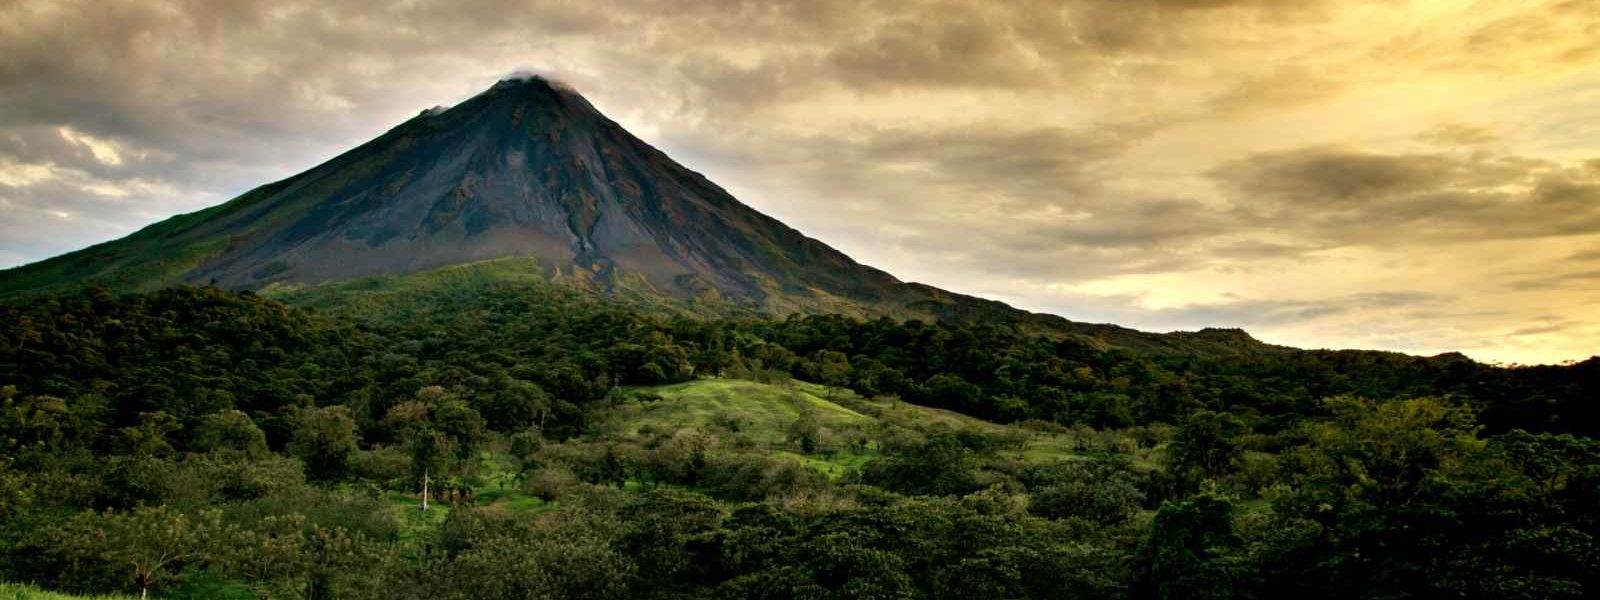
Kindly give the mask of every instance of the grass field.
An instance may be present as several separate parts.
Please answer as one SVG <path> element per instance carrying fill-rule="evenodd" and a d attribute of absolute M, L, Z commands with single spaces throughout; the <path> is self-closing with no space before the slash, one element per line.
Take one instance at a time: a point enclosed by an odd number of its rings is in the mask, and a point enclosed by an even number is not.
<path fill-rule="evenodd" d="M 857 471 L 882 454 L 879 442 L 887 431 L 898 429 L 929 434 L 937 431 L 968 430 L 1012 439 L 1015 443 L 996 452 L 998 457 L 1034 462 L 1082 459 L 1087 449 L 1106 443 L 1100 432 L 1057 429 L 1040 430 L 992 423 L 951 411 L 882 398 L 863 398 L 852 392 L 799 381 L 771 384 L 735 379 L 702 379 L 680 383 L 627 389 L 630 400 L 609 408 L 589 434 L 568 444 L 590 445 L 615 443 L 640 449 L 688 430 L 702 432 L 715 441 L 715 452 L 758 455 L 791 461 L 835 478 Z M 522 490 L 511 459 L 499 448 L 480 453 L 471 505 L 514 511 L 543 512 L 557 507 Z M 438 501 L 424 514 L 415 493 L 390 491 L 385 498 L 402 523 L 402 539 L 414 539 L 438 528 L 450 512 L 449 504 Z M 804 415 L 810 415 L 818 424 L 820 445 L 818 451 L 806 455 L 790 437 L 790 429 Z M 646 485 L 631 478 L 628 487 Z M 1135 454 L 1135 462 L 1149 462 L 1145 457 Z"/>
<path fill-rule="evenodd" d="M 1081 459 L 1083 448 L 1103 443 L 1101 439 L 1085 439 L 1095 432 L 1031 430 L 989 422 L 952 411 L 913 404 L 890 398 L 863 398 L 846 389 L 828 389 L 815 383 L 793 381 L 778 385 L 731 379 L 706 379 L 661 386 L 634 388 L 631 392 L 656 394 L 662 399 L 651 403 L 628 403 L 612 411 L 605 433 L 635 440 L 691 428 L 714 433 L 721 439 L 746 439 L 751 450 L 791 459 L 833 476 L 861 467 L 877 454 L 877 443 L 851 444 L 863 438 L 876 438 L 886 428 L 902 428 L 925 433 L 942 430 L 969 430 L 1018 438 L 1019 447 L 999 453 L 1030 462 Z M 788 430 L 804 410 L 812 413 L 823 430 L 822 452 L 803 456 L 788 440 Z"/>
<path fill-rule="evenodd" d="M 820 397 L 821 390 L 809 388 L 799 384 L 787 387 L 742 380 L 708 379 L 640 389 L 661 396 L 662 400 L 645 404 L 631 403 L 618 408 L 611 417 L 623 435 L 634 436 L 652 433 L 666 433 L 685 428 L 697 428 L 707 431 L 721 431 L 745 437 L 760 446 L 771 447 L 783 445 L 790 427 L 805 411 L 813 414 L 822 428 L 839 433 L 870 427 L 876 421 L 872 418 Z"/>
<path fill-rule="evenodd" d="M 546 303 L 594 302 L 602 299 L 654 314 L 708 317 L 749 316 L 752 310 L 711 297 L 683 301 L 660 293 L 640 275 L 618 271 L 606 281 L 596 281 L 590 272 L 568 266 L 565 270 L 541 264 L 532 257 L 507 257 L 460 264 L 402 275 L 375 275 L 337 283 L 309 286 L 272 284 L 259 291 L 262 295 L 286 303 L 369 322 L 400 322 L 424 318 L 440 312 L 453 314 L 463 306 L 478 301 L 486 291 L 513 291 L 518 295 L 535 297 Z"/>
<path fill-rule="evenodd" d="M 88 595 L 82 596 L 46 591 L 30 585 L 9 583 L 0 583 L 0 600 L 134 600 L 138 596 L 118 595 Z"/>

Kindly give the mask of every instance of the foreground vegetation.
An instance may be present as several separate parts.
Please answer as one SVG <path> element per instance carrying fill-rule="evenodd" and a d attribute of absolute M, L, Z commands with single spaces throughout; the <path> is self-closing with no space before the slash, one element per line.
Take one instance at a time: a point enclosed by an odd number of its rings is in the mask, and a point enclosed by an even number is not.
<path fill-rule="evenodd" d="M 313 313 L 256 296 L 188 287 L 123 297 L 96 290 L 0 309 L 0 578 L 68 593 L 261 598 L 1023 598 L 1379 597 L 1582 598 L 1600 591 L 1600 428 L 1593 406 L 1600 363 L 1502 370 L 1447 356 L 1430 359 L 1362 352 L 1134 353 L 1081 339 L 1042 338 L 1004 328 L 814 317 L 779 321 L 668 319 L 596 302 L 541 283 L 484 281 L 399 294 L 389 282 L 293 291 L 283 298 L 319 309 Z"/>
<path fill-rule="evenodd" d="M 76 595 L 60 593 L 41 589 L 35 586 L 18 584 L 0 583 L 0 599 L 11 600 L 131 600 L 131 597 L 122 595 Z"/>

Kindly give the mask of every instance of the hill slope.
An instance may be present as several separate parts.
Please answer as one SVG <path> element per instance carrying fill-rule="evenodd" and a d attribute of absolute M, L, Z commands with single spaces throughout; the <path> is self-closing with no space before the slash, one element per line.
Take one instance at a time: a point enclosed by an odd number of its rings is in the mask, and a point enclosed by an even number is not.
<path fill-rule="evenodd" d="M 169 220 L 124 239 L 7 272 L 0 279 L 0 286 L 10 292 L 87 282 L 138 289 L 180 282 L 247 290 L 275 283 L 313 284 L 375 274 L 399 274 L 506 256 L 534 256 L 553 269 L 588 271 L 605 279 L 620 271 L 641 276 L 660 292 L 680 299 L 718 293 L 741 303 L 765 306 L 793 296 L 798 304 L 815 305 L 835 295 L 863 301 L 880 299 L 899 282 L 742 205 L 718 187 L 624 131 L 572 91 L 538 78 L 505 81 L 449 110 L 424 112 L 372 141 L 295 177 L 256 189 L 222 206 Z"/>
<path fill-rule="evenodd" d="M 1110 344 L 1145 349 L 1263 350 L 1264 346 L 1245 335 L 1159 336 L 1108 325 L 1081 324 L 919 284 L 901 282 L 740 203 L 723 189 L 625 131 L 569 88 L 536 77 L 504 81 L 451 109 L 426 111 L 371 141 L 299 175 L 256 189 L 222 205 L 169 219 L 127 237 L 40 262 L 0 272 L 0 298 L 26 296 L 85 285 L 101 285 L 123 291 L 148 290 L 179 283 L 220 286 L 228 289 L 297 288 L 372 276 L 395 276 L 508 257 L 534 258 L 544 277 L 570 282 L 595 292 L 655 297 L 666 302 L 690 302 L 722 312 L 836 313 L 865 318 L 891 317 L 1010 323 L 1036 331 L 1084 335 Z"/>

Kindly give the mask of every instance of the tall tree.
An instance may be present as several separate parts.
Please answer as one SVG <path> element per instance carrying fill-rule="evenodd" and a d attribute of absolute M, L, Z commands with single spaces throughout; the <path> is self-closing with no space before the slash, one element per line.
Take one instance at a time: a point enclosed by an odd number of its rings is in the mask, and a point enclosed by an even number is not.
<path fill-rule="evenodd" d="M 384 422 L 398 433 L 410 450 L 413 477 L 420 485 L 422 511 L 430 508 L 430 485 L 435 475 L 448 472 L 454 467 L 471 459 L 484 439 L 486 426 L 481 416 L 465 402 L 440 386 L 427 386 L 418 391 L 415 398 L 395 405 L 384 418 Z"/>
<path fill-rule="evenodd" d="M 1168 449 L 1168 454 L 1172 468 L 1182 476 L 1189 472 L 1195 472 L 1206 477 L 1219 477 L 1233 469 L 1243 452 L 1243 438 L 1249 431 L 1248 426 L 1235 415 L 1204 410 L 1191 414 L 1178 429 Z"/>
<path fill-rule="evenodd" d="M 235 410 L 228 410 L 210 414 L 203 417 L 195 428 L 188 449 L 198 452 L 235 452 L 251 458 L 258 458 L 266 455 L 268 450 L 264 433 L 245 413 Z"/>
<path fill-rule="evenodd" d="M 305 516 L 298 514 L 269 516 L 244 526 L 231 526 L 216 538 L 210 561 L 211 566 L 225 575 L 242 580 L 261 600 L 269 600 L 276 594 L 297 590 L 310 571 L 312 558 L 307 545 Z"/>
<path fill-rule="evenodd" d="M 60 552 L 76 560 L 88 560 L 121 567 L 140 591 L 141 598 L 147 597 L 150 588 L 168 582 L 185 564 L 201 559 L 205 554 L 209 536 L 219 530 L 220 512 L 212 510 L 191 516 L 167 506 L 142 506 L 129 511 L 86 512 L 79 515 L 52 534 L 51 544 Z"/>
<path fill-rule="evenodd" d="M 836 390 L 848 386 L 851 366 L 847 356 L 842 352 L 830 350 L 819 350 L 814 357 L 815 371 L 819 381 L 824 385 L 827 398 L 831 400 Z"/>
<path fill-rule="evenodd" d="M 357 450 L 358 439 L 355 421 L 348 408 L 341 406 L 299 409 L 293 419 L 293 429 L 287 449 L 304 462 L 310 477 L 326 481 L 338 479 L 347 472 L 349 460 Z"/>

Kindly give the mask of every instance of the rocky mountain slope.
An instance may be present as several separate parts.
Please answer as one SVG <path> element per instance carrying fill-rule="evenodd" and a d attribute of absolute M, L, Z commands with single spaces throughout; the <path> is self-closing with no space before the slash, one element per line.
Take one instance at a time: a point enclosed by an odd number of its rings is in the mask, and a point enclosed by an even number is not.
<path fill-rule="evenodd" d="M 0 297 L 14 297 L 89 284 L 141 291 L 173 284 L 213 285 L 229 289 L 298 288 L 375 275 L 401 275 L 507 257 L 531 257 L 550 276 L 608 294 L 621 290 L 730 311 L 840 313 L 856 316 L 1005 322 L 1043 331 L 1085 335 L 1116 345 L 1163 348 L 1201 346 L 1256 348 L 1263 346 L 1238 331 L 1162 336 L 1106 325 L 1081 324 L 919 284 L 901 282 L 740 203 L 720 187 L 627 132 L 568 87 L 537 77 L 505 80 L 453 108 L 427 110 L 373 140 L 301 174 L 256 189 L 222 205 L 158 223 L 125 238 L 0 273 Z"/>

